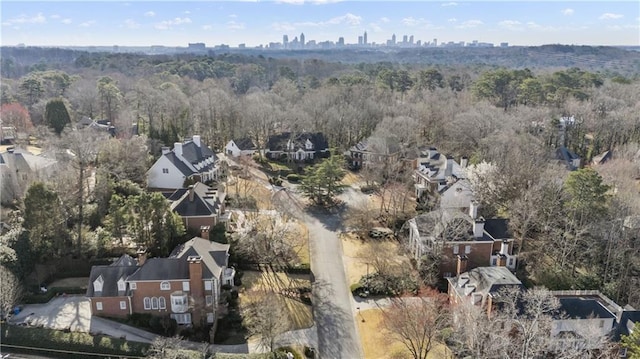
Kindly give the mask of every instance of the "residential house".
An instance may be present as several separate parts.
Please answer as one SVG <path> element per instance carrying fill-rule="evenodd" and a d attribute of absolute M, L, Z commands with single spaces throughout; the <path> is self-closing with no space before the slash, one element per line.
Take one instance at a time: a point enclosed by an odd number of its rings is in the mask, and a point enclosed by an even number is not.
<path fill-rule="evenodd" d="M 440 262 L 440 274 L 448 278 L 456 272 L 458 256 L 466 256 L 465 270 L 488 266 L 503 266 L 510 270 L 515 270 L 517 257 L 513 254 L 514 239 L 510 237 L 508 229 L 508 220 L 499 218 L 486 220 L 478 215 L 478 203 L 472 202 L 469 207 L 469 214 L 455 209 L 442 209 L 422 214 L 407 221 L 403 228 L 403 236 L 406 247 L 416 261 L 421 261 L 426 256 L 436 257 Z"/>
<path fill-rule="evenodd" d="M 450 277 L 446 278 L 448 285 L 448 292 L 450 303 L 454 305 L 465 303 L 470 303 L 474 305 L 479 306 L 487 311 L 487 315 L 491 316 L 492 311 L 494 310 L 495 298 L 499 296 L 501 290 L 515 288 L 513 289 L 525 290 L 522 282 L 509 270 L 505 267 L 480 267 L 472 269 L 467 272 L 464 271 L 464 257 L 459 257 L 459 264 L 458 274 L 454 277 Z"/>
<path fill-rule="evenodd" d="M 78 129 L 91 128 L 96 130 L 103 131 L 109 133 L 113 138 L 116 134 L 116 127 L 112 125 L 111 121 L 105 120 L 94 120 L 87 116 L 83 116 L 76 124 L 76 128 Z"/>
<path fill-rule="evenodd" d="M 601 165 L 612 159 L 612 151 L 609 150 L 593 157 L 592 161 L 592 165 L 597 166 L 597 165 Z"/>
<path fill-rule="evenodd" d="M 210 187 L 198 181 L 196 184 L 188 187 L 179 189 L 169 195 L 168 200 L 171 201 L 171 210 L 179 215 L 183 220 L 185 228 L 197 231 L 204 226 L 211 228 L 217 224 L 225 213 L 225 207 L 224 203 L 225 197 L 225 192 Z"/>
<path fill-rule="evenodd" d="M 200 136 L 194 135 L 192 139 L 181 142 L 174 143 L 174 147 L 172 151 L 167 147 L 162 147 L 162 155 L 158 159 L 151 167 L 147 173 L 147 187 L 157 189 L 176 189 L 184 187 L 185 180 L 190 179 L 195 181 L 206 182 L 216 180 L 223 175 L 224 171 L 217 156 L 209 147 L 202 143 Z"/>
<path fill-rule="evenodd" d="M 96 266 L 92 268 L 87 296 L 90 300 L 92 315 L 112 317 L 122 317 L 134 313 L 147 313 L 158 316 L 167 316 L 176 320 L 178 324 L 197 327 L 216 322 L 222 284 L 234 285 L 235 270 L 228 267 L 229 245 L 208 241 L 208 233 L 205 228 L 201 237 L 196 237 L 175 248 L 169 257 L 146 259 L 145 254 L 140 252 L 138 261 L 135 265 L 131 259 L 125 257 L 110 266 Z"/>
<path fill-rule="evenodd" d="M 57 169 L 57 160 L 40 155 L 36 155 L 26 150 L 18 148 L 9 148 L 6 152 L 0 153 L 1 203 L 8 203 L 22 197 L 28 188 L 33 182 L 46 179 L 53 175 Z"/>
<path fill-rule="evenodd" d="M 3 126 L 1 125 L 2 123 L 0 119 L 0 144 L 2 145 L 6 145 L 13 144 L 17 137 L 17 132 L 15 127 L 13 126 Z"/>
<path fill-rule="evenodd" d="M 579 169 L 581 164 L 581 159 L 576 153 L 572 152 L 565 147 L 562 146 L 556 149 L 556 157 L 560 162 L 562 164 L 566 166 L 569 171 L 573 171 Z"/>
<path fill-rule="evenodd" d="M 305 132 L 297 133 L 285 132 L 280 134 L 269 136 L 265 152 L 265 156 L 270 159 L 280 160 L 285 159 L 289 161 L 296 161 L 313 160 L 317 158 L 328 157 L 330 154 L 327 140 L 322 133 L 313 133 Z"/>
<path fill-rule="evenodd" d="M 438 152 L 436 148 L 432 147 L 427 150 L 421 150 L 419 156 L 415 161 L 414 175 L 416 195 L 418 202 L 427 204 L 426 208 L 451 208 L 464 209 L 473 199 L 473 195 L 470 184 L 467 179 L 465 169 L 468 163 L 467 157 L 462 157 L 459 164 L 452 157 L 446 157 Z"/>
<path fill-rule="evenodd" d="M 350 169 L 357 170 L 375 164 L 388 164 L 397 162 L 400 158 L 400 148 L 395 141 L 379 138 L 369 138 L 371 139 L 364 140 L 351 147 L 347 154 Z"/>
<path fill-rule="evenodd" d="M 253 156 L 258 149 L 251 138 L 245 137 L 246 138 L 234 139 L 229 141 L 225 147 L 225 154 L 235 157 L 246 156 Z"/>

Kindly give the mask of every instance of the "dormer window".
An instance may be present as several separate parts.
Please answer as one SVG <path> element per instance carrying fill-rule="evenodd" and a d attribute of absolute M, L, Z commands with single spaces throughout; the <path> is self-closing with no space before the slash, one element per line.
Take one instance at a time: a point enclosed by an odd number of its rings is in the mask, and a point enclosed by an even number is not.
<path fill-rule="evenodd" d="M 160 283 L 160 289 L 163 290 L 170 290 L 171 288 L 170 283 L 168 281 L 164 281 Z"/>
<path fill-rule="evenodd" d="M 123 278 L 121 278 L 117 283 L 118 287 L 118 291 L 125 291 L 126 289 L 126 284 Z"/>
<path fill-rule="evenodd" d="M 94 288 L 94 292 L 102 292 L 103 287 L 104 283 L 104 280 L 101 274 L 93 283 Z"/>
<path fill-rule="evenodd" d="M 305 148 L 308 150 L 312 150 L 313 148 L 313 144 L 308 138 L 305 143 Z"/>

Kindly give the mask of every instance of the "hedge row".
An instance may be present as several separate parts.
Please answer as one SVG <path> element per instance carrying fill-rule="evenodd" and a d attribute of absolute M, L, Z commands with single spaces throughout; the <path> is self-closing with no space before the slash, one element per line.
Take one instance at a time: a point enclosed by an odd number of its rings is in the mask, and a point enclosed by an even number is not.
<path fill-rule="evenodd" d="M 36 294 L 30 293 L 25 294 L 23 301 L 26 304 L 37 304 L 46 303 L 50 301 L 54 297 L 58 295 L 69 294 L 86 294 L 86 288 L 76 287 L 53 287 L 48 289 L 46 293 L 40 293 Z"/>
<path fill-rule="evenodd" d="M 37 346 L 38 348 L 90 353 L 119 356 L 144 356 L 148 350 L 149 344 L 144 343 L 132 342 L 117 338 L 113 338 L 101 335 L 93 336 L 87 333 L 71 332 L 67 332 L 44 328 L 30 328 L 15 326 L 11 326 L 4 323 L 1 326 L 1 341 L 3 345 L 13 345 L 29 347 Z M 83 358 L 88 356 L 77 354 L 65 354 L 64 357 L 75 358 Z"/>

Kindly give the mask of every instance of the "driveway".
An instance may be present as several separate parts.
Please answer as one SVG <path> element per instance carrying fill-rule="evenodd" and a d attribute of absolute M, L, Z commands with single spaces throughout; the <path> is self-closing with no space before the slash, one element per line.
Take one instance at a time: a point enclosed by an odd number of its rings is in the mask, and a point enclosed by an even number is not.
<path fill-rule="evenodd" d="M 53 298 L 48 303 L 40 304 L 32 304 L 24 305 L 22 311 L 18 314 L 10 318 L 9 323 L 14 324 L 22 324 L 32 326 L 40 326 L 53 329 L 62 330 L 67 329 L 78 332 L 90 332 L 91 322 L 91 317 L 89 301 L 85 296 L 62 295 Z"/>

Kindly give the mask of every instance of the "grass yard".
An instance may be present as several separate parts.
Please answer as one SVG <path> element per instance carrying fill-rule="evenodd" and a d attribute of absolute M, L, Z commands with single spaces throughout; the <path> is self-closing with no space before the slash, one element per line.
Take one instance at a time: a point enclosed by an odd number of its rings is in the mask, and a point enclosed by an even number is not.
<path fill-rule="evenodd" d="M 249 179 L 245 179 L 237 177 L 234 177 L 226 187 L 227 193 L 233 196 L 248 197 L 252 197 L 255 199 L 258 209 L 272 209 L 273 207 L 271 202 L 272 192 L 262 184 L 260 182 Z"/>
<path fill-rule="evenodd" d="M 380 243 L 381 247 L 380 249 L 395 265 L 410 265 L 407 257 L 400 255 L 400 244 L 393 240 L 371 240 L 373 239 L 364 240 L 358 239 L 354 233 L 342 233 L 341 237 L 343 248 L 343 258 L 346 269 L 347 278 L 349 285 L 359 282 L 360 278 L 367 274 L 367 258 L 363 257 L 363 252 L 367 252 L 367 247 L 374 245 L 374 243 Z M 369 273 L 375 272 L 373 268 L 369 266 Z"/>
<path fill-rule="evenodd" d="M 243 304 L 252 299 L 244 294 L 245 292 L 256 291 L 265 291 L 273 288 L 274 291 L 279 292 L 288 288 L 311 287 L 310 275 L 290 274 L 269 272 L 245 271 L 242 279 L 243 285 L 247 290 L 241 291 L 239 295 L 241 308 Z M 283 295 L 278 295 L 284 302 L 288 310 L 291 323 L 291 330 L 307 328 L 313 325 L 312 307 L 296 299 L 287 297 Z"/>
<path fill-rule="evenodd" d="M 360 312 L 357 316 L 358 329 L 364 351 L 364 359 L 382 359 L 393 358 L 397 359 L 412 358 L 409 350 L 400 342 L 394 339 L 386 329 L 382 328 L 382 315 L 380 309 L 368 309 Z M 427 356 L 428 359 L 443 359 L 452 358 L 452 356 L 444 344 L 438 344 Z"/>
<path fill-rule="evenodd" d="M 341 180 L 341 184 L 348 186 L 354 185 L 359 183 L 363 181 L 362 180 L 359 175 L 356 174 L 350 171 L 347 171 L 345 177 Z"/>

